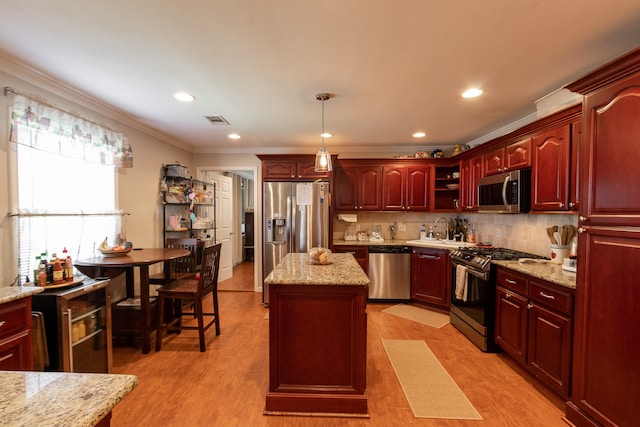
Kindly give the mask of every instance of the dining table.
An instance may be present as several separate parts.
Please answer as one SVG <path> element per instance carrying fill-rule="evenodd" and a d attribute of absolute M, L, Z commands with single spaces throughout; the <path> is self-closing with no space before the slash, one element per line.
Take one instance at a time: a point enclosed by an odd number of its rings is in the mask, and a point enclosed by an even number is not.
<path fill-rule="evenodd" d="M 171 280 L 172 274 L 172 263 L 168 262 L 191 254 L 187 249 L 177 248 L 135 248 L 127 254 L 118 256 L 109 256 L 99 255 L 89 258 L 81 259 L 74 261 L 74 266 L 82 273 L 92 278 L 101 277 L 115 278 L 125 272 L 126 276 L 126 291 L 127 297 L 134 297 L 134 268 L 139 268 L 140 306 L 141 325 L 140 332 L 141 349 L 143 354 L 150 353 L 151 341 L 150 335 L 152 331 L 151 318 L 150 291 L 150 283 L 149 266 L 163 262 L 163 279 L 165 283 Z"/>

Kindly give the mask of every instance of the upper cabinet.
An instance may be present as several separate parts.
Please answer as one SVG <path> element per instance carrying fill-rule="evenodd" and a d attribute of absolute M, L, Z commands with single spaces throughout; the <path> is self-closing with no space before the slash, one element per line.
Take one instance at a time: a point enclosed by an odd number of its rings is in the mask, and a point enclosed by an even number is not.
<path fill-rule="evenodd" d="M 507 146 L 496 149 L 486 153 L 483 156 L 483 176 L 519 169 L 526 168 L 531 166 L 531 137 L 514 143 Z"/>
<path fill-rule="evenodd" d="M 483 176 L 482 171 L 483 159 L 481 155 L 465 160 L 461 161 L 460 168 L 460 178 L 461 182 L 460 197 L 460 209 L 463 211 L 476 211 L 478 208 L 478 185 L 479 179 Z"/>
<path fill-rule="evenodd" d="M 568 210 L 568 202 L 569 163 L 571 124 L 566 124 L 541 133 L 533 137 L 533 162 L 532 185 L 532 210 Z"/>
<path fill-rule="evenodd" d="M 335 168 L 334 177 L 334 205 L 336 210 L 345 210 L 350 211 L 354 210 L 365 211 L 369 211 L 380 210 L 382 205 L 382 167 L 378 164 L 369 164 L 356 161 L 342 161 L 339 166 Z"/>
<path fill-rule="evenodd" d="M 387 166 L 383 166 L 383 174 L 382 185 L 383 191 L 382 210 L 409 211 L 425 211 L 429 209 L 430 179 L 431 166 L 422 164 L 411 164 L 407 165 L 401 164 L 391 164 Z"/>
<path fill-rule="evenodd" d="M 582 122 L 581 117 L 571 123 L 571 144 L 570 153 L 569 198 L 569 209 L 577 211 L 580 207 L 580 149 L 582 133 Z"/>
<path fill-rule="evenodd" d="M 458 211 L 460 207 L 460 168 L 459 163 L 445 165 L 434 165 L 433 196 L 432 211 Z"/>
<path fill-rule="evenodd" d="M 257 155 L 262 161 L 262 173 L 263 181 L 282 181 L 301 180 L 306 181 L 320 179 L 330 179 L 330 172 L 315 172 L 315 155 Z"/>

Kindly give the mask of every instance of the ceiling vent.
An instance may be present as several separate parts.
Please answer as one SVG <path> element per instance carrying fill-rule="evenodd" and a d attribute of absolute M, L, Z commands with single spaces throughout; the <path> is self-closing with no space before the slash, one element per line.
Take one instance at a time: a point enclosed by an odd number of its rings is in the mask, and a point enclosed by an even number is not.
<path fill-rule="evenodd" d="M 222 116 L 205 116 L 206 119 L 210 121 L 213 125 L 229 125 L 229 122 Z"/>

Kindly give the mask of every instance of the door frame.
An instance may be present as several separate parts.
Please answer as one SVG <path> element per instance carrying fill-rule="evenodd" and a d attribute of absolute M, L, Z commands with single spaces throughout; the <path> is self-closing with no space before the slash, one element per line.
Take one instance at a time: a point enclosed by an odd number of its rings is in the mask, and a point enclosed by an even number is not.
<path fill-rule="evenodd" d="M 262 263 L 258 260 L 262 260 L 262 215 L 261 196 L 262 192 L 261 187 L 261 180 L 259 181 L 258 167 L 252 166 L 197 166 L 196 171 L 197 177 L 205 172 L 216 172 L 220 173 L 227 172 L 250 172 L 253 174 L 254 186 L 253 203 L 254 201 L 254 292 L 262 293 Z M 260 186 L 256 185 L 260 182 Z"/>

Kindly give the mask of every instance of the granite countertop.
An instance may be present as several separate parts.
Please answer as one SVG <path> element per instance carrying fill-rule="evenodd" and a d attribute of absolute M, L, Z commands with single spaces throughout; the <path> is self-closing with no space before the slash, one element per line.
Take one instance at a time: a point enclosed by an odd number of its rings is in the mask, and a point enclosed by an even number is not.
<path fill-rule="evenodd" d="M 264 282 L 267 285 L 275 284 L 282 285 L 369 285 L 369 279 L 351 253 L 334 253 L 331 255 L 332 263 L 325 265 L 313 265 L 308 263 L 308 255 L 305 253 L 289 253 L 283 259 L 266 278 Z"/>
<path fill-rule="evenodd" d="M 338 246 L 350 245 L 351 246 L 403 246 L 408 245 L 406 240 L 391 240 L 375 241 L 369 240 L 363 241 L 355 240 L 351 240 L 333 239 L 333 245 Z"/>
<path fill-rule="evenodd" d="M 550 262 L 540 263 L 525 263 L 521 264 L 517 261 L 502 261 L 492 260 L 493 264 L 498 265 L 535 277 L 572 289 L 576 289 L 576 273 L 568 271 L 562 269 L 560 264 L 555 264 Z M 452 250 L 456 249 L 460 246 L 475 246 L 474 244 L 459 242 L 450 242 L 422 240 L 387 240 L 383 242 L 359 241 L 334 240 L 333 244 L 337 246 L 346 245 L 358 245 L 362 246 L 381 245 L 402 245 L 427 247 Z"/>
<path fill-rule="evenodd" d="M 555 264 L 550 262 L 538 263 L 524 263 L 522 264 L 517 261 L 502 261 L 492 260 L 493 264 L 548 281 L 570 289 L 576 289 L 576 273 L 568 271 L 562 269 L 560 264 Z"/>
<path fill-rule="evenodd" d="M 78 427 L 93 426 L 113 410 L 116 405 L 138 384 L 137 376 L 127 375 L 47 372 L 0 371 L 0 412 L 3 422 L 12 421 L 8 424 L 13 427 L 26 426 L 37 426 L 41 427 L 52 426 Z"/>
<path fill-rule="evenodd" d="M 19 299 L 35 294 L 43 292 L 43 288 L 35 286 L 0 286 L 0 304 L 6 303 L 15 300 Z"/>

